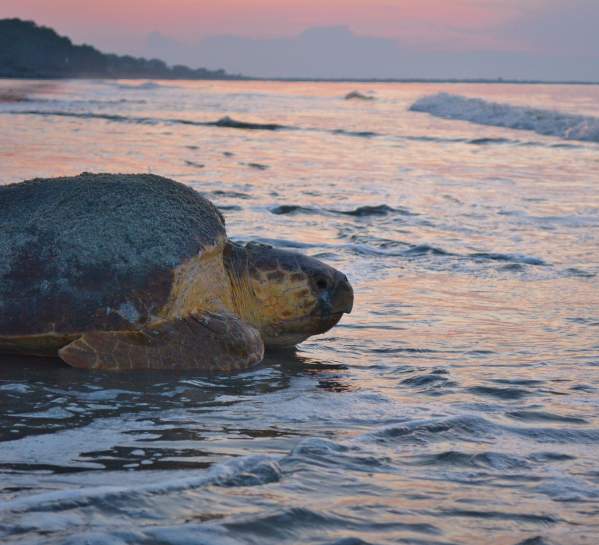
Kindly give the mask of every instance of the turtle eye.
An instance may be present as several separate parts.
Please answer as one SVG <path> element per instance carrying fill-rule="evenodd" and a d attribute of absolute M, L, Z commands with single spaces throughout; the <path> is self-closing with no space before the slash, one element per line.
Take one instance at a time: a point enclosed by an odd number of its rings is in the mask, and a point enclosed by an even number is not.
<path fill-rule="evenodd" d="M 316 279 L 316 286 L 319 290 L 323 291 L 327 289 L 329 285 L 328 279 L 322 276 Z"/>

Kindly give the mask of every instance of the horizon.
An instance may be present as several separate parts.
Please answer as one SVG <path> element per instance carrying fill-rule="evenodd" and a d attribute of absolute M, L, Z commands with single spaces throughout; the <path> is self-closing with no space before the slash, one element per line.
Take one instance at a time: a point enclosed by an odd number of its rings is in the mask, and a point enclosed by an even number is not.
<path fill-rule="evenodd" d="M 299 2 L 295 0 L 276 4 L 270 0 L 256 0 L 251 3 L 231 0 L 215 6 L 204 1 L 176 0 L 167 6 L 156 0 L 145 1 L 143 10 L 138 0 L 123 6 L 109 0 L 101 5 L 82 6 L 71 0 L 59 0 L 49 7 L 39 0 L 5 0 L 0 8 L 0 18 L 17 17 L 50 27 L 78 44 L 87 43 L 104 52 L 160 58 L 171 64 L 184 64 L 193 68 L 224 69 L 228 72 L 261 78 L 316 79 L 458 79 L 566 81 L 599 81 L 599 38 L 594 31 L 593 21 L 599 19 L 599 5 L 588 0 L 509 1 L 481 0 L 458 0 L 449 8 L 437 0 L 357 1 Z"/>

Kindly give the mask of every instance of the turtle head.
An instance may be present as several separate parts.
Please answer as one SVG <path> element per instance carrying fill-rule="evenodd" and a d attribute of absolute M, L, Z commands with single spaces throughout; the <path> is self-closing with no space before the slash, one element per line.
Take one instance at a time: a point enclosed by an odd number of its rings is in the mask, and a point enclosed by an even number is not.
<path fill-rule="evenodd" d="M 236 311 L 240 317 L 259 330 L 267 347 L 290 347 L 300 343 L 310 336 L 326 332 L 338 322 L 344 313 L 350 313 L 353 305 L 353 290 L 344 274 L 316 259 L 298 253 L 280 250 L 268 245 L 251 242 L 244 246 L 228 243 L 225 253 L 225 264 L 232 284 L 232 297 Z"/>

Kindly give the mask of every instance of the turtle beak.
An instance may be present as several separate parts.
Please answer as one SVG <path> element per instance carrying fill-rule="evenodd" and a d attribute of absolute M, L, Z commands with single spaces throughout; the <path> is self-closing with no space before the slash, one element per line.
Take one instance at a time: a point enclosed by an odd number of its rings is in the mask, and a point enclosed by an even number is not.
<path fill-rule="evenodd" d="M 316 320 L 313 324 L 314 328 L 310 335 L 324 333 L 336 325 L 340 320 L 344 313 L 351 313 L 353 306 L 353 301 L 354 297 L 353 290 L 346 276 L 341 273 L 336 271 L 334 275 L 332 284 L 328 289 L 322 290 L 318 300 L 318 304 L 315 311 Z"/>
<path fill-rule="evenodd" d="M 333 325 L 328 325 L 327 329 L 336 324 L 344 313 L 351 313 L 353 306 L 353 301 L 354 297 L 353 290 L 346 276 L 336 270 L 328 288 L 322 290 L 318 298 L 318 304 L 316 312 L 327 324 L 331 323 Z"/>
<path fill-rule="evenodd" d="M 331 304 L 331 313 L 345 313 L 349 314 L 352 313 L 354 297 L 353 290 L 346 276 L 340 272 L 335 275 L 335 284 L 331 290 L 330 298 Z"/>

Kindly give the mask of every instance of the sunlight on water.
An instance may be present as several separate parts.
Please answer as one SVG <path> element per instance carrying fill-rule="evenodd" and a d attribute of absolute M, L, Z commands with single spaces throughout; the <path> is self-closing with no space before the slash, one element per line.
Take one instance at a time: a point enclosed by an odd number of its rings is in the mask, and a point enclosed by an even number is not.
<path fill-rule="evenodd" d="M 228 233 L 235 240 L 258 240 L 317 256 L 347 273 L 356 291 L 355 311 L 326 335 L 307 340 L 295 353 L 269 354 L 263 366 L 237 376 L 204 377 L 191 374 L 90 375 L 47 361 L 4 359 L 0 375 L 0 540 L 4 543 L 267 543 L 370 544 L 396 543 L 532 545 L 592 543 L 599 530 L 599 389 L 599 203 L 597 187 L 598 144 L 432 116 L 408 110 L 417 99 L 442 92 L 515 106 L 598 117 L 599 88 L 567 86 L 336 84 L 245 82 L 140 82 L 78 81 L 39 86 L 3 81 L 0 108 L 0 183 L 86 171 L 153 172 L 187 183 L 215 202 L 226 216 Z M 342 99 L 353 87 L 377 98 L 367 102 Z"/>

